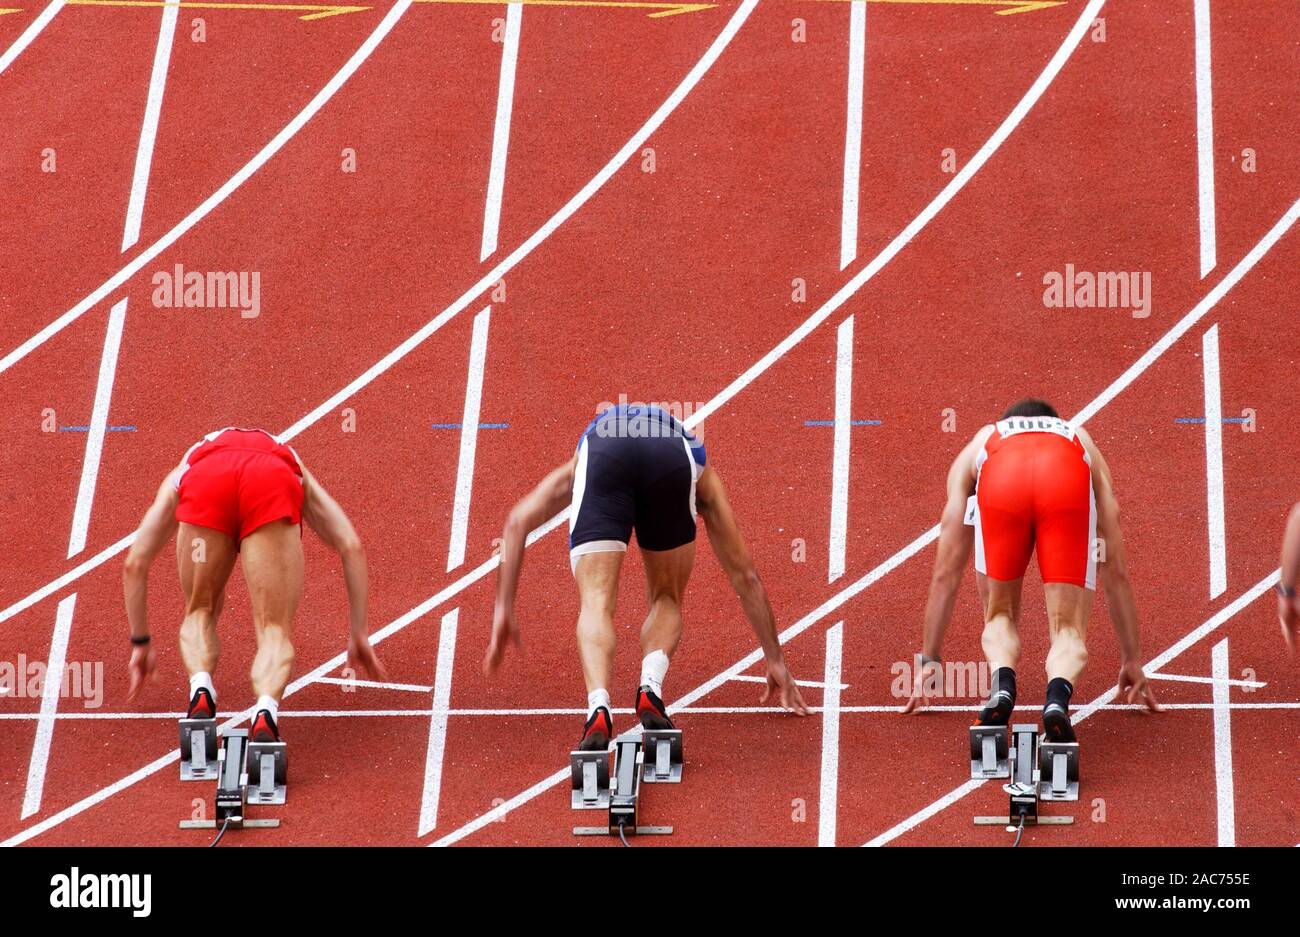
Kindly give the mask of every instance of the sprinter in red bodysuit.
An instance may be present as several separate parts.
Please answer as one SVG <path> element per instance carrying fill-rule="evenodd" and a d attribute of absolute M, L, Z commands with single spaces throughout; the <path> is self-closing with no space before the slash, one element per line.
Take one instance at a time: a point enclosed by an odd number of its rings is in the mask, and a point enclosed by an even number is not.
<path fill-rule="evenodd" d="M 349 663 L 382 680 L 385 670 L 367 639 L 367 566 L 360 541 L 345 513 L 301 463 L 294 450 L 263 430 L 228 428 L 211 433 L 190 449 L 163 483 L 142 522 L 125 561 L 124 588 L 132 645 L 128 698 L 133 698 L 157 666 L 147 623 L 147 576 L 152 561 L 175 532 L 181 584 L 186 596 L 186 612 L 180 631 L 180 651 L 190 677 L 189 718 L 210 718 L 216 715 L 216 692 L 211 678 L 220 652 L 216 627 L 229 574 L 239 556 L 252 602 L 257 644 L 251 675 L 257 703 L 250 733 L 252 741 L 279 741 L 278 706 L 290 676 L 293 661 L 292 622 L 302 592 L 304 572 L 300 522 L 305 521 L 342 559 L 350 609 Z"/>
<path fill-rule="evenodd" d="M 1046 662 L 1048 685 L 1042 720 L 1048 741 L 1075 741 L 1069 714 L 1070 697 L 1087 661 L 1086 630 L 1098 573 L 1120 644 L 1121 664 L 1118 687 L 1129 703 L 1143 700 L 1151 711 L 1158 708 L 1140 664 L 1137 617 L 1108 465 L 1086 432 L 1063 421 L 1047 402 L 1026 399 L 1010 407 L 996 424 L 983 426 L 952 464 L 947 478 L 947 497 L 925 618 L 922 660 L 906 713 L 925 703 L 923 665 L 938 661 L 943 639 L 972 546 L 985 619 L 982 644 L 992 676 L 991 696 L 977 718 L 976 725 L 1007 725 L 1016 700 L 1015 670 L 1020 653 L 1019 622 L 1023 576 L 1035 552 L 1044 584 L 1051 645 Z"/>

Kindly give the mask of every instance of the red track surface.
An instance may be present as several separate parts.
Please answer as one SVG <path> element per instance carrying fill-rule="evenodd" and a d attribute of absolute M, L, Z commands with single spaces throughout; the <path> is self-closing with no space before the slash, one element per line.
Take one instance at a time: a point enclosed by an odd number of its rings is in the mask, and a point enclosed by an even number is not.
<path fill-rule="evenodd" d="M 429 425 L 460 420 L 472 317 L 486 295 L 345 405 L 356 409 L 356 434 L 327 416 L 293 442 L 363 532 L 371 565 L 373 630 L 396 619 L 490 556 L 508 505 L 570 450 L 600 400 L 707 401 L 788 334 L 907 225 L 946 184 L 941 150 L 969 160 L 1042 70 L 1086 4 L 1011 16 L 951 5 L 869 7 L 859 261 L 838 270 L 848 13 L 845 3 L 762 3 L 705 77 L 653 137 L 657 173 L 632 160 L 507 276 L 508 299 L 493 308 L 481 418 L 510 428 L 480 434 L 465 568 L 444 574 L 459 438 Z M 490 34 L 503 6 L 414 6 L 340 92 L 245 185 L 108 299 L 1 375 L 0 606 L 10 605 L 131 531 L 161 478 L 196 437 L 223 424 L 289 427 L 442 310 L 587 182 L 679 83 L 736 8 L 656 19 L 628 10 L 525 7 L 498 255 L 478 262 L 501 50 Z M 962 192 L 844 307 L 707 421 L 709 459 L 724 475 L 784 628 L 884 561 L 937 521 L 944 468 L 971 432 L 1013 397 L 1040 392 L 1074 415 L 1202 299 L 1300 196 L 1299 7 L 1288 4 L 1213 6 L 1219 266 L 1199 278 L 1192 5 L 1129 0 L 1106 5 L 1106 43 L 1085 39 L 1034 109 Z M 383 9 L 303 23 L 287 13 L 207 12 L 208 42 L 191 43 L 183 10 L 168 77 L 139 246 L 118 253 L 159 17 L 158 10 L 67 7 L 0 78 L 0 162 L 11 180 L 0 227 L 0 350 L 7 353 L 87 294 L 221 185 L 301 109 L 379 22 Z M 1292 373 L 1300 348 L 1292 320 L 1300 237 L 1291 232 L 1183 338 L 1088 423 L 1117 475 L 1148 660 L 1170 647 L 1272 571 L 1300 448 Z M 281 830 L 241 832 L 227 843 L 571 843 L 567 784 L 529 790 L 561 768 L 582 721 L 579 713 L 450 715 L 436 830 L 417 837 L 431 711 L 430 694 L 314 683 L 286 699 L 283 723 L 294 761 Z M 47 658 L 58 600 L 77 592 L 67 660 L 105 662 L 103 708 L 61 701 L 39 811 L 21 819 L 39 698 L 0 702 L 0 839 L 39 843 L 199 843 L 203 836 L 175 828 L 209 787 L 179 783 L 174 763 L 118 784 L 172 749 L 184 677 L 173 634 L 181 603 L 167 560 L 155 565 L 150 608 L 160 657 L 159 682 L 128 717 L 119 559 L 0 623 L 0 660 Z M 1205 704 L 1156 715 L 1102 709 L 1082 725 L 1084 794 L 1073 828 L 1030 830 L 1029 844 L 1214 844 L 1217 776 L 1208 684 L 1157 682 L 1162 702 Z M 676 825 L 675 843 L 814 844 L 817 840 L 823 720 L 760 712 L 685 711 L 686 783 L 647 792 L 646 819 Z M 491 619 L 491 575 L 414 620 L 379 646 L 395 683 L 433 685 L 442 615 L 460 608 L 451 686 L 452 710 L 580 709 L 585 698 L 571 638 L 575 604 L 561 532 L 531 547 L 521 596 L 525 649 L 493 683 L 478 670 Z M 1300 842 L 1295 762 L 1300 684 L 1265 594 L 1168 664 L 1165 673 L 1208 677 L 1211 646 L 1227 636 L 1233 677 L 1248 669 L 1267 687 L 1230 700 L 1291 707 L 1231 710 L 1238 844 Z M 966 712 L 840 714 L 836 842 L 855 845 L 875 838 L 964 783 Z M 843 707 L 895 706 L 890 665 L 915 653 L 932 552 L 927 548 L 791 640 L 786 653 L 800 679 L 822 681 L 827 627 L 844 621 Z M 670 701 L 713 678 L 755 646 L 715 562 L 702 550 L 667 691 Z M 1202 414 L 1200 335 L 1216 322 L 1221 336 L 1224 414 L 1257 411 L 1257 432 L 1224 427 L 1228 591 L 1209 599 L 1203 429 L 1174 420 Z M 89 422 L 109 305 L 131 297 L 108 423 L 138 428 L 106 437 L 86 554 L 65 559 L 86 436 L 39 431 L 43 407 L 65 425 Z M 832 430 L 803 424 L 833 415 L 835 323 L 856 315 L 854 417 L 884 422 L 853 430 L 847 574 L 826 584 Z M 1153 271 L 1154 313 L 1043 309 L 1041 275 L 1064 267 Z M 192 270 L 260 270 L 263 314 L 152 308 L 150 274 L 178 263 Z M 339 653 L 347 621 L 335 560 L 308 536 L 308 584 L 296 630 L 298 675 Z M 972 827 L 971 814 L 1004 810 L 1006 796 L 990 783 L 900 835 L 896 843 L 1005 844 L 1002 829 Z M 222 623 L 221 708 L 249 705 L 250 617 L 241 579 L 234 577 Z M 614 703 L 632 703 L 643 600 L 635 558 L 624 575 Z M 1021 703 L 1041 701 L 1046 640 L 1040 588 L 1027 588 Z M 1080 704 L 1102 694 L 1118 669 L 1114 640 L 1099 602 Z M 946 651 L 951 659 L 980 658 L 973 583 L 963 592 Z M 725 681 L 694 707 L 753 708 L 758 686 Z M 0 50 L 29 25 L 36 9 L 0 17 Z M 502 818 L 466 833 L 465 825 L 528 791 Z M 57 149 L 58 173 L 38 172 L 43 147 Z M 1236 169 L 1243 147 L 1258 152 L 1257 174 Z M 341 148 L 356 149 L 359 172 L 339 172 Z M 791 303 L 791 278 L 807 280 L 809 303 Z M 808 42 L 790 42 L 792 16 L 807 19 Z M 957 410 L 958 433 L 940 431 L 947 407 Z M 807 541 L 807 562 L 791 562 L 793 539 Z"/>

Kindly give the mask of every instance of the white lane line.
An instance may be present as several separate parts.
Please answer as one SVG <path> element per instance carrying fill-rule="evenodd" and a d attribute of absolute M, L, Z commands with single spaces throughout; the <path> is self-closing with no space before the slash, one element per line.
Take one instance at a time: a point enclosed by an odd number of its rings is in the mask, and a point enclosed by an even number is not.
<path fill-rule="evenodd" d="M 1213 687 L 1213 712 L 1216 788 L 1218 844 L 1221 848 L 1235 846 L 1235 805 L 1231 727 L 1229 700 L 1230 689 L 1227 683 L 1229 672 L 1228 649 L 1228 639 L 1224 638 L 1212 648 L 1212 672 L 1216 681 Z"/>
<path fill-rule="evenodd" d="M 173 244 L 220 205 L 281 149 L 340 89 L 370 55 L 410 6 L 413 0 L 397 0 L 373 31 L 334 76 L 285 127 L 224 184 L 172 228 L 69 310 L 51 322 L 0 360 L 0 373 L 4 372 L 104 300 L 128 281 L 131 277 Z"/>
<path fill-rule="evenodd" d="M 818 822 L 818 846 L 834 847 L 836 834 L 839 757 L 840 685 L 842 670 L 843 620 L 827 630 L 824 676 L 827 689 L 824 696 L 822 711 L 823 715 Z"/>
<path fill-rule="evenodd" d="M 1198 165 L 1198 200 L 1200 235 L 1200 274 L 1203 279 L 1217 264 L 1213 135 L 1213 110 L 1209 0 L 1194 0 L 1196 117 Z"/>
<path fill-rule="evenodd" d="M 1145 668 L 1149 675 L 1155 672 L 1236 615 L 1270 589 L 1278 581 L 1278 571 L 1274 570 L 1231 603 L 1150 661 Z M 902 835 L 983 785 L 984 780 L 969 780 L 941 798 L 867 842 L 865 846 L 882 846 Z M 1076 712 L 1072 719 L 1073 724 L 1077 725 L 1100 710 L 1114 708 L 1106 703 L 1115 696 L 1117 687 L 1112 686 L 1087 705 Z M 1163 708 L 1183 708 L 1170 705 Z"/>
<path fill-rule="evenodd" d="M 833 582 L 843 576 L 845 569 L 851 444 L 852 379 L 854 318 L 851 314 L 838 326 L 835 380 L 834 432 L 829 539 L 828 582 Z"/>
<path fill-rule="evenodd" d="M 136 533 L 132 532 L 92 557 L 11 605 L 0 612 L 0 623 L 4 622 L 74 582 L 128 548 L 135 538 Z"/>
<path fill-rule="evenodd" d="M 1254 247 L 1234 266 L 1232 270 L 1209 291 L 1203 299 L 1083 410 L 1072 422 L 1076 425 L 1084 423 L 1109 403 L 1147 369 L 1219 302 L 1276 244 L 1290 229 L 1300 217 L 1300 200 L 1297 200 Z"/>
<path fill-rule="evenodd" d="M 698 83 L 726 47 L 757 4 L 757 0 L 745 0 L 715 39 L 700 61 L 632 139 L 594 178 L 527 241 L 496 266 L 458 300 L 338 393 L 279 435 L 286 443 L 331 412 L 333 408 L 380 376 L 467 306 L 472 299 L 489 288 L 533 250 L 586 202 L 663 122 Z M 129 547 L 136 535 L 132 532 L 78 567 L 62 575 L 0 612 L 1 623 L 80 578 Z M 43 332 L 34 337 L 0 363 L 0 373 L 50 337 Z M 120 285 L 115 277 L 88 298 L 98 300 L 100 293 Z M 554 518 L 543 527 L 547 532 L 567 517 L 567 510 L 562 517 Z M 44 330 L 53 334 L 68 324 L 57 322 Z M 173 241 L 184 233 L 179 226 L 165 237 Z M 124 271 L 123 281 L 141 267 L 142 263 Z M 377 45 L 380 27 L 387 31 L 382 22 L 372 37 Z M 345 66 L 349 76 L 359 64 Z M 403 10 L 413 0 L 400 0 Z M 193 222 L 183 221 L 187 231 L 197 219 Z M 496 567 L 493 559 L 485 571 Z M 80 304 L 72 312 L 81 315 Z"/>
<path fill-rule="evenodd" d="M 1210 593 L 1211 598 L 1216 598 L 1227 589 L 1224 477 L 1222 442 L 1223 433 L 1218 329 L 1217 323 L 1204 332 L 1202 344 L 1204 395 L 1204 423 L 1207 493 L 1207 517 Z"/>
<path fill-rule="evenodd" d="M 936 196 L 890 243 L 816 311 L 768 353 L 734 380 L 707 404 L 696 411 L 685 423 L 690 429 L 702 422 L 760 376 L 835 312 L 894 258 L 916 235 L 920 233 L 967 184 L 997 151 L 1035 105 L 1066 63 L 1105 4 L 1106 0 L 1090 0 L 1061 45 L 1029 88 L 1005 119 L 974 155 Z"/>
<path fill-rule="evenodd" d="M 441 623 L 437 659 L 435 667 L 435 687 L 433 693 L 433 713 L 430 720 L 418 832 L 422 838 L 436 827 L 443 770 L 456 636 L 459 607 L 445 614 Z"/>
<path fill-rule="evenodd" d="M 2 74 L 36 37 L 40 34 L 53 18 L 64 6 L 64 0 L 52 0 L 44 9 L 29 25 L 0 57 L 0 74 Z"/>
<path fill-rule="evenodd" d="M 482 235 L 480 260 L 484 261 L 497 250 L 513 102 L 517 59 L 520 40 L 523 3 L 508 4 L 500 70 L 497 104 L 486 201 L 484 226 Z"/>
<path fill-rule="evenodd" d="M 315 682 L 339 685 L 348 688 L 368 688 L 399 691 L 416 692 L 424 694 L 432 693 L 433 687 L 411 684 L 382 682 L 342 678 L 326 677 L 317 677 Z"/>
<path fill-rule="evenodd" d="M 452 717 L 561 717 L 587 715 L 586 708 L 549 708 L 497 709 L 452 708 L 440 709 L 407 708 L 399 709 L 296 710 L 280 710 L 280 716 L 303 718 L 428 718 L 441 715 Z M 174 721 L 184 716 L 183 712 L 65 712 L 55 713 L 54 721 L 117 720 L 145 720 Z M 768 715 L 784 712 L 779 706 L 692 706 L 677 710 L 675 714 L 710 715 Z M 1229 710 L 1291 711 L 1300 710 L 1300 701 L 1290 702 L 1250 703 L 1234 702 L 1229 705 Z M 854 706 L 840 705 L 837 710 L 840 714 L 895 715 L 902 713 L 903 706 L 868 705 Z M 1196 703 L 1161 703 L 1162 711 L 1201 712 L 1214 710 L 1213 702 Z M 978 710 L 979 704 L 973 703 L 967 706 L 947 705 L 925 707 L 927 712 L 972 713 Z M 1099 707 L 1098 712 L 1145 712 L 1146 706 L 1135 704 L 1108 704 Z M 0 713 L 0 721 L 38 721 L 39 712 Z M 1016 711 L 1040 712 L 1043 704 L 1016 705 Z M 631 708 L 611 708 L 611 714 L 631 716 L 636 712 Z M 811 713 L 825 712 L 825 706 L 808 706 Z"/>
<path fill-rule="evenodd" d="M 161 21 L 134 170 L 121 249 L 124 253 L 138 242 L 162 102 L 179 9 L 179 5 L 165 5 L 162 10 Z"/>
<path fill-rule="evenodd" d="M 1186 675 L 1158 674 L 1148 674 L 1149 679 L 1206 684 L 1215 684 L 1219 682 L 1216 678 Z M 1225 685 L 1253 689 L 1259 689 L 1268 686 L 1266 682 L 1232 679 L 1228 679 Z"/>
<path fill-rule="evenodd" d="M 766 677 L 755 675 L 737 675 L 729 678 L 729 682 L 749 682 L 763 684 L 767 683 Z M 826 684 L 820 681 L 795 680 L 796 685 L 803 687 L 820 688 L 825 688 Z M 840 683 L 837 688 L 842 691 L 849 688 L 849 684 Z"/>
<path fill-rule="evenodd" d="M 446 571 L 450 572 L 464 564 L 472 491 L 477 442 L 491 309 L 490 305 L 476 315 L 473 325 L 465 396 L 460 434 L 460 447 L 452 513 L 451 531 Z"/>
<path fill-rule="evenodd" d="M 68 641 L 77 597 L 75 593 L 61 600 L 56 611 L 56 621 L 42 688 L 42 698 L 26 783 L 21 819 L 25 819 L 40 810 L 47 767 L 54 732 L 55 720 L 64 674 Z"/>
<path fill-rule="evenodd" d="M 854 0 L 850 5 L 849 51 L 841 229 L 840 270 L 845 269 L 856 260 L 859 222 L 860 175 L 864 86 L 866 11 L 866 0 Z"/>
<path fill-rule="evenodd" d="M 117 362 L 127 308 L 128 300 L 125 296 L 110 310 L 102 352 L 92 415 L 88 432 L 82 470 L 74 512 L 67 556 L 71 558 L 82 552 L 85 548 L 110 407 Z"/>

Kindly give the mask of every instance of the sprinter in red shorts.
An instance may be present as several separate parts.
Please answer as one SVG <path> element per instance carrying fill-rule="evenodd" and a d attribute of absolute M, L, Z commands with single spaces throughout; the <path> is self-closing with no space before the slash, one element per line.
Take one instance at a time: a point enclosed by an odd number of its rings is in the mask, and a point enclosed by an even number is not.
<path fill-rule="evenodd" d="M 1043 580 L 1051 645 L 1046 662 L 1048 685 L 1042 720 L 1047 740 L 1070 742 L 1076 740 L 1068 712 L 1071 696 L 1087 661 L 1086 630 L 1098 572 L 1119 641 L 1121 660 L 1118 688 L 1131 704 L 1141 699 L 1152 711 L 1158 708 L 1140 664 L 1136 607 L 1126 567 L 1125 550 L 1108 466 L 1086 431 L 1064 422 L 1047 402 L 1030 399 L 1011 406 L 994 425 L 983 426 L 952 464 L 947 477 L 947 498 L 925 617 L 922 658 L 906 713 L 926 702 L 923 669 L 938 660 L 958 589 L 973 545 L 978 586 L 986 617 L 982 643 L 992 676 L 991 695 L 977 718 L 976 725 L 1007 725 L 1016 700 L 1015 670 L 1020 654 L 1019 623 L 1023 576 L 1035 551 Z M 1103 562 L 1098 562 L 1097 538 L 1104 547 Z"/>
<path fill-rule="evenodd" d="M 385 671 L 367 638 L 367 566 L 360 541 L 345 513 L 301 463 L 294 450 L 263 430 L 227 428 L 210 434 L 190 449 L 163 483 L 142 522 L 124 564 L 124 590 L 132 644 L 128 698 L 133 698 L 157 666 L 147 623 L 147 576 L 152 561 L 176 532 L 180 579 L 186 598 L 186 613 L 180 629 L 180 652 L 190 677 L 189 718 L 210 718 L 216 715 L 216 692 L 211 678 L 220 652 L 216 627 L 223 603 L 225 586 L 238 555 L 252 602 L 257 644 L 251 675 L 257 703 L 250 733 L 252 741 L 279 741 L 278 708 L 293 665 L 292 622 L 302 592 L 304 569 L 300 522 L 304 520 L 342 559 L 350 609 L 349 664 L 382 679 Z"/>

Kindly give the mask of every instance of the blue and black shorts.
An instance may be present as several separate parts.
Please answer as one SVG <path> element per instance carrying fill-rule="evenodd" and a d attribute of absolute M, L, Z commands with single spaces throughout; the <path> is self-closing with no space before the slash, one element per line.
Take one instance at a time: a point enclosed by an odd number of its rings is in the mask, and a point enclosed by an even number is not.
<path fill-rule="evenodd" d="M 706 463 L 705 446 L 674 417 L 657 406 L 621 405 L 607 409 L 588 426 L 578 446 L 570 524 L 570 555 L 575 569 L 578 556 L 598 552 L 625 551 L 634 532 L 642 550 L 665 551 L 693 542 L 696 536 L 695 486 Z"/>

